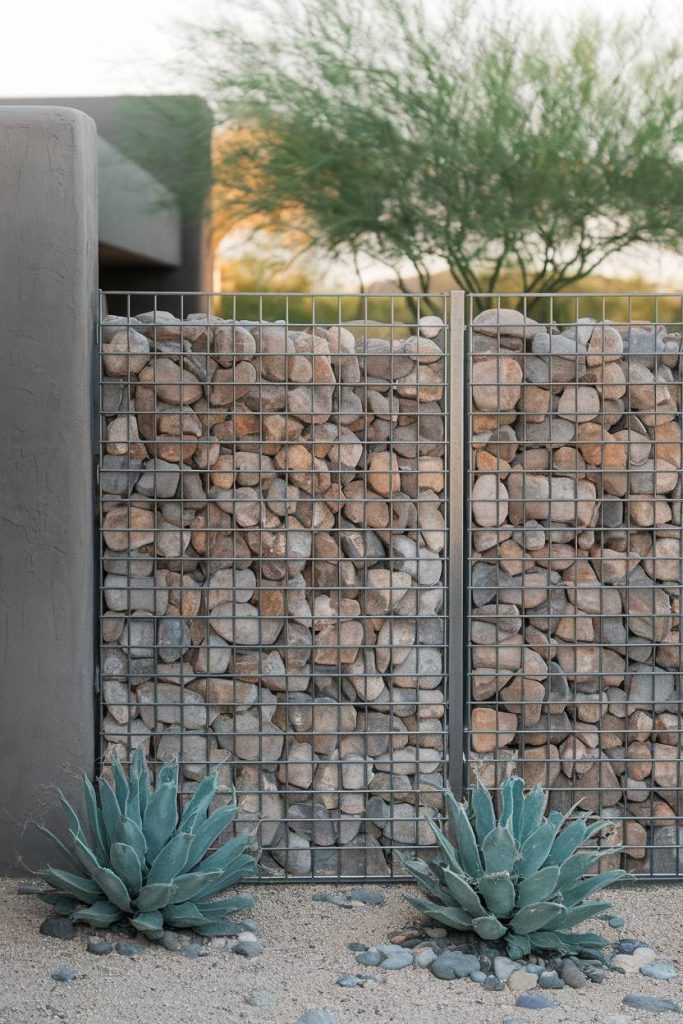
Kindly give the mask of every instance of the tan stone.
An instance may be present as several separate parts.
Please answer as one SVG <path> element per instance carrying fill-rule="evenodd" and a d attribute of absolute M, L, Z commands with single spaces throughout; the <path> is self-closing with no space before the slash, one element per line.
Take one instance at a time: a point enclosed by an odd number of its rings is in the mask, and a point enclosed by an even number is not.
<path fill-rule="evenodd" d="M 577 423 L 584 423 L 594 419 L 600 411 L 600 398 L 595 388 L 584 386 L 575 386 L 568 384 L 563 391 L 557 407 L 557 415 L 564 419 L 570 420 Z"/>
<path fill-rule="evenodd" d="M 157 357 L 154 362 L 144 368 L 139 375 L 140 383 L 153 384 L 157 398 L 172 405 L 190 405 L 202 398 L 203 394 L 203 389 L 196 376 L 188 370 L 181 369 L 177 363 L 166 357 Z"/>
<path fill-rule="evenodd" d="M 649 777 L 652 772 L 652 752 L 650 743 L 632 742 L 627 746 L 627 773 L 630 778 L 641 781 Z"/>
<path fill-rule="evenodd" d="M 152 511 L 131 505 L 113 509 L 105 515 L 102 528 L 106 545 L 113 551 L 135 550 L 153 542 L 154 536 L 155 517 Z"/>
<path fill-rule="evenodd" d="M 136 416 L 121 415 L 112 420 L 107 427 L 107 434 L 106 453 L 115 456 L 127 456 L 131 459 L 146 459 L 148 452 L 146 447 L 140 440 Z"/>
<path fill-rule="evenodd" d="M 383 497 L 388 498 L 401 489 L 401 475 L 399 471 L 398 459 L 393 452 L 379 452 L 371 454 L 367 476 L 368 486 L 376 493 Z"/>
<path fill-rule="evenodd" d="M 477 707 L 472 710 L 472 743 L 474 751 L 478 753 L 492 752 L 498 748 L 507 746 L 513 741 L 517 728 L 517 716 L 509 713 L 486 707 Z"/>
<path fill-rule="evenodd" d="M 619 360 L 623 353 L 623 340 L 618 331 L 612 326 L 604 324 L 596 324 L 588 344 L 587 365 L 591 367 L 599 366 L 605 369 L 614 361 Z"/>

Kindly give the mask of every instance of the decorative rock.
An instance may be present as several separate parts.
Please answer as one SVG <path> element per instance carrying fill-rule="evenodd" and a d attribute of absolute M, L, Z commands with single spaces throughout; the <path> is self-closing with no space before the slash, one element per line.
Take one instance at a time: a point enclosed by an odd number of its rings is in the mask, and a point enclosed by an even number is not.
<path fill-rule="evenodd" d="M 75 980 L 77 973 L 73 968 L 58 968 L 51 972 L 50 977 L 57 982 L 69 982 Z"/>
<path fill-rule="evenodd" d="M 640 973 L 646 977 L 654 980 L 663 981 L 671 980 L 679 976 L 673 965 L 667 962 L 653 962 L 655 963 L 643 965 L 640 969 Z"/>
<path fill-rule="evenodd" d="M 105 956 L 111 953 L 114 949 L 114 945 L 112 942 L 100 941 L 90 938 L 87 943 L 86 949 L 88 953 L 90 953 L 96 956 Z"/>
<path fill-rule="evenodd" d="M 235 946 L 233 952 L 238 955 L 250 959 L 259 956 L 263 953 L 263 948 L 260 942 L 254 939 L 248 940 L 240 940 Z"/>
<path fill-rule="evenodd" d="M 40 934 L 62 940 L 71 940 L 75 938 L 76 934 L 76 929 L 69 917 L 52 916 L 45 919 L 40 926 Z"/>
<path fill-rule="evenodd" d="M 678 1004 L 671 1000 L 650 995 L 636 994 L 627 994 L 622 1001 L 624 1005 L 636 1010 L 655 1014 L 668 1013 L 682 1014 L 683 1010 Z"/>
<path fill-rule="evenodd" d="M 541 994 L 529 993 L 523 993 L 516 998 L 516 1005 L 521 1008 L 534 1010 L 551 1009 L 558 1005 L 556 1001 L 550 997 Z"/>
<path fill-rule="evenodd" d="M 438 979 L 448 981 L 468 977 L 472 971 L 479 970 L 479 959 L 475 956 L 457 951 L 446 951 L 437 956 L 430 966 L 431 971 Z"/>
<path fill-rule="evenodd" d="M 558 990 L 564 988 L 565 983 L 558 975 L 556 971 L 544 971 L 539 977 L 539 986 L 543 989 Z"/>
<path fill-rule="evenodd" d="M 560 975 L 565 984 L 574 989 L 580 989 L 585 987 L 588 983 L 585 974 L 570 960 L 565 960 L 561 966 Z"/>
<path fill-rule="evenodd" d="M 536 988 L 538 984 L 538 979 L 536 975 L 518 969 L 511 973 L 507 980 L 507 988 L 514 992 L 524 992 L 532 990 Z"/>
<path fill-rule="evenodd" d="M 133 958 L 143 954 L 146 950 L 146 948 L 138 943 L 127 941 L 121 941 L 116 943 L 115 948 L 116 952 L 121 955 Z"/>

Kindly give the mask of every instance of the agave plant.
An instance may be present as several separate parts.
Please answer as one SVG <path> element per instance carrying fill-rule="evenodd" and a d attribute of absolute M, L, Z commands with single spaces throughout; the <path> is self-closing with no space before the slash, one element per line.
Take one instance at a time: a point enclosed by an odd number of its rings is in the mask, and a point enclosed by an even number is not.
<path fill-rule="evenodd" d="M 455 930 L 473 932 L 487 941 L 504 940 L 510 957 L 516 960 L 532 951 L 598 956 L 606 941 L 594 933 L 573 933 L 569 929 L 609 909 L 612 901 L 587 897 L 624 877 L 627 872 L 617 869 L 586 877 L 586 872 L 607 853 L 619 852 L 614 847 L 588 850 L 579 849 L 606 825 L 604 819 L 587 823 L 588 814 L 580 814 L 570 820 L 575 807 L 565 815 L 556 810 L 544 817 L 545 794 L 541 786 L 536 786 L 525 795 L 523 778 L 513 776 L 501 785 L 502 813 L 497 821 L 490 792 L 478 783 L 467 803 L 460 804 L 449 790 L 445 792 L 450 838 L 430 820 L 438 845 L 437 859 L 429 863 L 419 859 L 405 861 L 405 866 L 429 898 L 409 897 L 410 902 L 432 919 Z"/>
<path fill-rule="evenodd" d="M 113 786 L 100 777 L 97 792 L 87 776 L 82 780 L 90 834 L 88 838 L 75 811 L 63 796 L 59 796 L 68 820 L 71 848 L 46 828 L 39 828 L 69 863 L 69 870 L 48 867 L 35 873 L 55 890 L 40 894 L 58 913 L 96 928 L 107 927 L 122 919 L 152 940 L 160 938 L 167 927 L 188 928 L 207 936 L 235 934 L 242 929 L 231 918 L 235 912 L 254 905 L 250 896 L 238 895 L 216 900 L 210 899 L 256 871 L 256 861 L 249 849 L 254 841 L 249 835 L 234 838 L 207 856 L 208 849 L 231 823 L 237 810 L 236 801 L 209 814 L 209 808 L 218 784 L 216 771 L 201 780 L 179 819 L 178 807 L 178 764 L 163 765 L 153 788 L 143 752 L 138 747 L 127 775 L 116 756 L 112 762 Z"/>

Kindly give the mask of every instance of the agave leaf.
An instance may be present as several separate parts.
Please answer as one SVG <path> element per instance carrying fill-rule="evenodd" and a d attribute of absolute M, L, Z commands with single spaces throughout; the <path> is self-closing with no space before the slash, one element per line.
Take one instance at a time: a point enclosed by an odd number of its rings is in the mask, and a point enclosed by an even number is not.
<path fill-rule="evenodd" d="M 547 863 L 560 865 L 580 847 L 586 838 L 587 828 L 583 819 L 579 818 L 568 824 L 562 829 L 557 834 L 547 859 Z"/>
<path fill-rule="evenodd" d="M 471 805 L 473 809 L 475 817 L 475 827 L 477 838 L 480 844 L 483 843 L 484 838 L 496 827 L 496 821 L 492 798 L 488 790 L 479 781 L 471 796 Z"/>
<path fill-rule="evenodd" d="M 237 895 L 220 900 L 208 902 L 196 902 L 197 909 L 210 921 L 222 915 L 229 914 L 233 914 L 239 911 L 253 908 L 254 904 L 253 897 L 246 895 Z"/>
<path fill-rule="evenodd" d="M 512 873 L 516 871 L 516 862 L 519 852 L 514 839 L 508 827 L 497 826 L 488 834 L 481 845 L 481 849 L 487 873 L 494 874 L 501 872 Z"/>
<path fill-rule="evenodd" d="M 39 899 L 51 905 L 55 913 L 60 916 L 69 916 L 79 907 L 79 901 L 70 896 L 57 892 L 50 891 L 37 894 Z"/>
<path fill-rule="evenodd" d="M 223 921 L 218 920 L 202 925 L 196 926 L 194 930 L 200 935 L 205 936 L 234 936 L 240 934 L 244 929 L 242 925 L 227 920 Z"/>
<path fill-rule="evenodd" d="M 493 874 L 484 874 L 478 880 L 477 884 L 479 891 L 491 913 L 498 918 L 508 917 L 513 911 L 515 903 L 515 887 L 508 872 L 500 872 Z"/>
<path fill-rule="evenodd" d="M 133 821 L 140 827 L 142 827 L 142 819 L 140 809 L 139 780 L 137 776 L 131 776 L 129 783 L 129 791 L 125 807 L 125 816 Z"/>
<path fill-rule="evenodd" d="M 160 910 L 167 906 L 171 901 L 176 899 L 178 894 L 176 886 L 166 883 L 154 883 L 143 886 L 135 900 L 136 908 L 141 912 L 150 912 Z"/>
<path fill-rule="evenodd" d="M 518 872 L 521 877 L 527 878 L 536 873 L 545 863 L 555 840 L 555 828 L 552 822 L 545 820 L 525 841 L 521 848 L 518 866 Z"/>
<path fill-rule="evenodd" d="M 504 780 L 500 787 L 500 793 L 502 801 L 501 813 L 498 820 L 499 826 L 504 826 L 509 824 L 512 818 L 513 808 L 513 794 L 512 779 L 509 778 Z"/>
<path fill-rule="evenodd" d="M 142 868 L 145 864 L 146 850 L 147 849 L 144 834 L 137 824 L 129 818 L 124 817 L 120 817 L 116 832 L 116 842 L 124 844 L 130 847 L 134 850 Z"/>
<path fill-rule="evenodd" d="M 102 896 L 102 890 L 95 880 L 63 870 L 48 867 L 34 873 L 45 880 L 56 889 L 63 891 L 88 905 Z"/>
<path fill-rule="evenodd" d="M 35 825 L 36 830 L 51 842 L 72 868 L 76 869 L 78 873 L 81 869 L 81 864 L 72 851 L 67 847 L 65 843 L 49 830 L 43 826 Z"/>
<path fill-rule="evenodd" d="M 72 806 L 60 790 L 59 792 L 59 800 L 67 816 L 69 830 L 77 835 L 82 836 L 84 835 L 82 826 L 77 814 Z"/>
<path fill-rule="evenodd" d="M 464 910 L 472 917 L 479 917 L 486 916 L 486 912 L 480 901 L 478 896 L 474 890 L 465 879 L 445 868 L 444 873 L 444 879 L 451 895 L 460 907 Z"/>
<path fill-rule="evenodd" d="M 135 850 L 127 844 L 116 842 L 111 847 L 111 868 L 121 879 L 132 896 L 136 895 L 142 887 L 142 864 Z"/>
<path fill-rule="evenodd" d="M 562 928 L 571 928 L 584 921 L 596 916 L 612 907 L 612 901 L 603 899 L 599 900 L 586 901 L 568 909 L 562 924 Z"/>
<path fill-rule="evenodd" d="M 133 759 L 133 763 L 135 764 L 139 782 L 138 785 L 140 814 L 143 819 L 147 804 L 152 793 L 149 780 L 149 773 L 143 747 L 139 746 L 136 750 Z"/>
<path fill-rule="evenodd" d="M 515 776 L 511 779 L 512 805 L 512 816 L 508 823 L 513 836 L 519 835 L 519 823 L 524 801 L 524 781 L 520 776 Z"/>
<path fill-rule="evenodd" d="M 565 933 L 554 931 L 540 931 L 531 936 L 532 947 L 542 950 L 550 950 L 576 955 L 587 952 L 590 956 L 604 958 L 599 954 L 606 944 L 606 940 L 593 933 Z"/>
<path fill-rule="evenodd" d="M 194 814 L 198 812 L 201 819 L 203 820 L 216 792 L 218 781 L 218 771 L 212 771 L 206 776 L 200 782 L 187 805 L 181 820 L 179 828 L 184 831 L 192 831 L 187 826 L 188 819 Z"/>
<path fill-rule="evenodd" d="M 100 900 L 87 907 L 80 908 L 72 914 L 72 920 L 76 923 L 83 923 L 95 928 L 105 928 L 119 920 L 122 915 L 121 910 L 106 900 Z"/>
<path fill-rule="evenodd" d="M 205 858 L 202 862 L 202 871 L 224 870 L 252 844 L 252 837 L 246 835 L 237 837 L 222 845 L 217 851 Z"/>
<path fill-rule="evenodd" d="M 621 869 L 615 869 L 591 877 L 566 888 L 563 894 L 566 906 L 571 907 L 578 903 L 590 894 L 610 885 L 626 876 L 626 872 Z"/>
<path fill-rule="evenodd" d="M 194 901 L 199 893 L 200 893 L 208 886 L 220 880 L 223 876 L 224 872 L 220 871 L 209 872 L 197 871 L 180 874 L 175 878 L 173 885 L 175 892 L 174 901 L 180 903 L 188 901 Z"/>
<path fill-rule="evenodd" d="M 471 917 L 463 911 L 455 907 L 444 907 L 418 897 L 406 897 L 410 903 L 429 917 L 450 928 L 461 931 L 471 931 Z"/>
<path fill-rule="evenodd" d="M 96 793 L 92 783 L 86 773 L 83 773 L 83 786 L 84 800 L 91 832 L 95 841 L 98 859 L 104 864 L 108 864 L 108 847 L 107 838 L 101 811 L 98 805 Z"/>
<path fill-rule="evenodd" d="M 177 791 L 176 786 L 170 783 L 164 783 L 156 788 L 147 806 L 143 826 L 143 830 L 147 844 L 147 859 L 149 863 L 153 861 L 175 831 L 177 823 Z"/>
<path fill-rule="evenodd" d="M 463 868 L 470 877 L 477 878 L 482 874 L 482 867 L 477 842 L 465 809 L 455 798 L 451 792 L 447 790 L 444 794 L 454 838 L 456 842 Z"/>
<path fill-rule="evenodd" d="M 557 833 L 564 820 L 565 817 L 561 811 L 557 810 L 551 810 L 547 816 L 548 820 L 552 822 L 555 827 Z"/>
<path fill-rule="evenodd" d="M 114 781 L 114 787 L 120 814 L 125 814 L 126 803 L 128 798 L 129 786 L 128 780 L 125 772 L 120 762 L 117 752 L 114 748 L 112 752 L 111 765 L 112 774 Z"/>
<path fill-rule="evenodd" d="M 157 790 L 162 785 L 172 784 L 177 789 L 178 784 L 179 764 L 176 760 L 164 764 L 157 774 L 156 785 Z"/>
<path fill-rule="evenodd" d="M 558 887 L 563 889 L 584 875 L 590 868 L 607 854 L 621 853 L 624 847 L 605 847 L 596 851 L 585 851 L 576 853 L 563 863 L 560 869 Z"/>
<path fill-rule="evenodd" d="M 82 836 L 76 835 L 72 832 L 70 832 L 73 848 L 82 865 L 90 876 L 94 878 L 96 870 L 103 868 L 94 853 L 86 843 Z"/>
<path fill-rule="evenodd" d="M 403 866 L 416 880 L 421 888 L 435 898 L 443 900 L 447 898 L 447 894 L 439 883 L 428 873 L 426 863 L 420 860 L 411 860 L 407 859 L 402 861 Z"/>
<path fill-rule="evenodd" d="M 545 795 L 543 789 L 540 785 L 536 785 L 524 798 L 519 818 L 518 828 L 514 834 L 517 841 L 520 845 L 539 827 L 542 821 L 545 801 Z"/>
<path fill-rule="evenodd" d="M 547 900 L 559 887 L 558 882 L 560 871 L 559 867 L 555 865 L 548 865 L 521 881 L 518 888 L 517 904 L 521 908 L 539 902 Z"/>
<path fill-rule="evenodd" d="M 109 846 L 116 841 L 117 831 L 121 815 L 117 799 L 112 788 L 105 778 L 100 777 L 98 784 L 98 789 L 103 823 L 107 840 Z"/>
<path fill-rule="evenodd" d="M 188 871 L 201 861 L 211 845 L 232 821 L 236 812 L 237 804 L 220 808 L 205 820 L 195 826 L 193 843 L 191 844 L 185 869 Z"/>
<path fill-rule="evenodd" d="M 529 955 L 531 948 L 531 942 L 528 936 L 518 935 L 508 932 L 506 936 L 506 945 L 509 958 L 513 960 L 518 960 Z"/>
<path fill-rule="evenodd" d="M 163 908 L 163 917 L 166 922 L 174 927 L 183 928 L 192 928 L 208 923 L 195 904 L 189 900 L 181 904 L 170 904 Z"/>
<path fill-rule="evenodd" d="M 460 863 L 456 849 L 439 826 L 433 819 L 429 818 L 427 822 L 433 833 L 449 868 L 456 873 L 460 874 L 464 877 L 465 873 Z"/>
<path fill-rule="evenodd" d="M 561 904 L 548 902 L 540 902 L 520 909 L 510 921 L 510 928 L 517 934 L 526 935 L 544 928 L 546 924 L 555 918 L 560 911 L 564 909 Z"/>
<path fill-rule="evenodd" d="M 146 912 L 136 914 L 130 922 L 134 928 L 144 934 L 151 935 L 155 933 L 163 932 L 164 920 L 162 914 L 158 911 Z"/>
<path fill-rule="evenodd" d="M 147 880 L 148 884 L 161 883 L 172 883 L 176 876 L 182 873 L 187 863 L 190 850 L 194 837 L 191 833 L 178 832 L 167 843 L 152 862 Z"/>
<path fill-rule="evenodd" d="M 247 854 L 243 854 L 232 862 L 229 866 L 221 872 L 221 878 L 209 883 L 199 892 L 195 898 L 207 898 L 220 893 L 244 878 L 253 875 L 256 871 L 257 866 L 254 858 Z"/>
<path fill-rule="evenodd" d="M 111 870 L 107 868 L 101 867 L 92 872 L 93 877 L 110 902 L 129 914 L 132 910 L 128 891 L 123 881 Z"/>
<path fill-rule="evenodd" d="M 560 933 L 548 930 L 540 930 L 533 933 L 530 940 L 534 949 L 551 950 L 563 953 L 571 952 Z"/>
<path fill-rule="evenodd" d="M 493 916 L 489 915 L 472 919 L 472 926 L 474 930 L 482 939 L 489 940 L 496 940 L 500 938 L 505 934 L 507 930 L 505 926 Z"/>

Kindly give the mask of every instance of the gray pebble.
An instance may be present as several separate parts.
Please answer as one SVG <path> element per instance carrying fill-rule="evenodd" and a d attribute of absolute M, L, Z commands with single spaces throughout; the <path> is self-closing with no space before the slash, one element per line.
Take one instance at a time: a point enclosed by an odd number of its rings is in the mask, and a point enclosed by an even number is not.
<path fill-rule="evenodd" d="M 158 942 L 166 949 L 170 951 L 177 951 L 182 948 L 183 943 L 181 937 L 176 933 L 169 930 L 165 930 L 163 935 Z"/>
<path fill-rule="evenodd" d="M 530 963 L 525 966 L 524 969 L 527 973 L 533 974 L 539 977 L 545 970 L 545 966 L 538 964 Z"/>
<path fill-rule="evenodd" d="M 484 972 L 480 970 L 472 971 L 469 976 L 470 980 L 476 983 L 481 984 L 486 981 L 487 976 Z"/>
<path fill-rule="evenodd" d="M 386 898 L 385 893 L 378 889 L 358 888 L 354 888 L 345 892 L 346 899 L 360 902 L 369 906 L 380 906 L 384 904 Z"/>
<path fill-rule="evenodd" d="M 325 1010 L 319 1010 L 315 1009 L 307 1011 L 297 1019 L 296 1024 L 340 1024 L 337 1017 Z"/>
<path fill-rule="evenodd" d="M 506 983 L 492 975 L 486 977 L 485 981 L 481 984 L 483 988 L 488 991 L 503 991 L 506 987 Z"/>
<path fill-rule="evenodd" d="M 133 957 L 141 955 L 145 952 L 145 947 L 137 943 L 125 941 L 120 941 L 115 945 L 116 952 L 123 956 Z"/>
<path fill-rule="evenodd" d="M 276 1004 L 276 996 L 268 991 L 266 990 L 256 990 L 248 997 L 247 1001 L 248 1005 L 255 1007 L 270 1007 Z"/>
<path fill-rule="evenodd" d="M 565 983 L 558 975 L 556 971 L 544 971 L 539 978 L 539 985 L 541 989 L 558 990 L 564 988 Z"/>
<path fill-rule="evenodd" d="M 366 951 L 368 948 L 366 944 L 361 942 L 352 942 L 347 945 L 348 949 L 354 952 Z"/>
<path fill-rule="evenodd" d="M 235 946 L 233 951 L 238 955 L 248 958 L 253 958 L 263 954 L 263 946 L 256 940 L 251 941 L 241 940 Z"/>
<path fill-rule="evenodd" d="M 50 916 L 43 921 L 39 930 L 41 934 L 50 937 L 63 940 L 71 940 L 75 938 L 76 930 L 73 923 L 68 917 Z"/>
<path fill-rule="evenodd" d="M 547 1009 L 555 1007 L 558 1005 L 556 1001 L 550 997 L 534 993 L 523 993 L 516 998 L 516 1005 L 521 1008 L 530 1009 Z"/>
<path fill-rule="evenodd" d="M 363 966 L 372 967 L 378 967 L 382 961 L 383 957 L 382 953 L 377 948 L 370 948 L 356 954 L 356 961 Z"/>
<path fill-rule="evenodd" d="M 50 977 L 57 982 L 67 982 L 75 980 L 76 976 L 76 971 L 71 968 L 60 968 L 51 972 Z"/>
<path fill-rule="evenodd" d="M 348 976 L 343 976 L 337 979 L 337 984 L 342 987 L 349 988 L 356 987 L 360 985 L 361 981 L 358 977 L 354 975 Z"/>
<path fill-rule="evenodd" d="M 617 929 L 623 927 L 625 924 L 625 918 L 615 916 L 608 919 L 608 924 L 610 928 Z"/>
<path fill-rule="evenodd" d="M 437 953 L 432 949 L 426 949 L 415 955 L 415 961 L 417 965 L 422 968 L 426 968 L 430 966 L 437 957 Z"/>
<path fill-rule="evenodd" d="M 353 909 L 353 905 L 346 899 L 335 894 L 323 892 L 324 893 L 315 893 L 312 897 L 313 902 L 322 902 L 331 904 L 331 905 L 345 909 Z"/>
<path fill-rule="evenodd" d="M 383 969 L 390 970 L 399 970 L 413 965 L 414 959 L 412 954 L 405 949 L 402 953 L 394 953 L 384 959 L 380 965 Z"/>
<path fill-rule="evenodd" d="M 493 971 L 496 977 L 501 981 L 506 982 L 511 974 L 520 968 L 520 964 L 504 956 L 496 956 L 493 960 Z"/>
<path fill-rule="evenodd" d="M 430 970 L 437 978 L 448 981 L 468 977 L 472 971 L 479 970 L 479 957 L 457 951 L 446 951 L 438 956 L 430 966 Z"/>
<path fill-rule="evenodd" d="M 182 950 L 182 955 L 189 959 L 194 959 L 200 956 L 202 948 L 201 943 L 197 942 L 193 942 L 184 946 Z"/>
<path fill-rule="evenodd" d="M 44 886 L 36 883 L 21 883 L 17 886 L 16 893 L 22 895 L 39 895 L 47 891 Z"/>
<path fill-rule="evenodd" d="M 656 962 L 652 964 L 645 965 L 640 968 L 640 973 L 644 976 L 654 980 L 663 981 L 671 980 L 677 977 L 677 972 L 673 965 L 667 962 Z"/>
<path fill-rule="evenodd" d="M 656 1014 L 663 1013 L 683 1013 L 683 1011 L 680 1006 L 671 1000 L 653 996 L 638 994 L 627 994 L 623 999 L 623 1004 L 637 1010 L 642 1010 Z"/>
<path fill-rule="evenodd" d="M 111 953 L 114 949 L 114 944 L 110 942 L 100 941 L 92 938 L 88 940 L 86 948 L 87 952 L 97 956 L 105 956 Z"/>
<path fill-rule="evenodd" d="M 560 975 L 565 984 L 574 989 L 581 989 L 587 985 L 587 979 L 584 973 L 570 960 L 565 960 L 560 971 Z"/>

